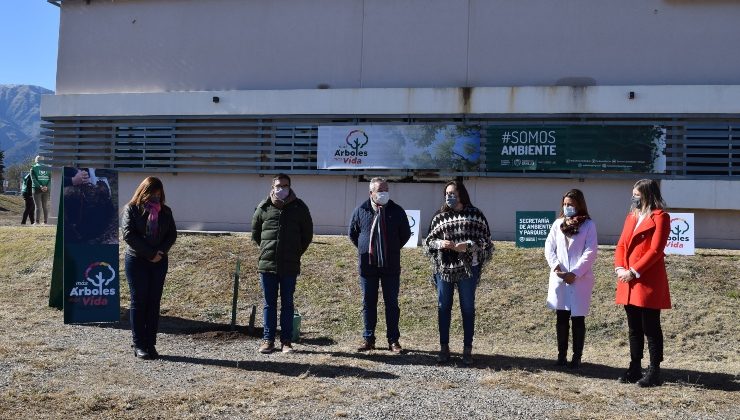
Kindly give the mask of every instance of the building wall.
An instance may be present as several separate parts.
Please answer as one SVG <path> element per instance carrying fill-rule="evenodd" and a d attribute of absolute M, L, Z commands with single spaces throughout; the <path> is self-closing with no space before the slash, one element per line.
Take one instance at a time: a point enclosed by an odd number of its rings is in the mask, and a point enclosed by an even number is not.
<path fill-rule="evenodd" d="M 571 188 L 581 189 L 585 194 L 590 214 L 597 226 L 600 245 L 614 245 L 618 239 L 630 202 L 633 180 L 609 180 L 587 179 L 583 180 L 557 179 L 473 178 L 465 181 L 473 203 L 483 211 L 491 226 L 494 240 L 511 241 L 515 239 L 515 211 L 558 211 L 562 195 Z M 251 216 L 257 204 L 268 195 L 272 177 L 268 175 L 158 174 L 165 186 L 168 205 L 172 208 L 179 230 L 251 231 Z M 316 234 L 346 234 L 349 219 L 354 208 L 368 198 L 368 183 L 351 176 L 291 175 L 294 191 L 310 208 Z M 697 247 L 740 249 L 740 222 L 740 208 L 721 210 L 672 207 L 668 199 L 669 211 L 695 213 Z M 432 216 L 442 203 L 444 181 L 437 183 L 390 183 L 390 198 L 408 210 L 421 209 L 421 236 L 425 235 Z M 119 176 L 119 205 L 121 211 L 145 175 L 121 172 Z M 58 206 L 58 189 L 53 188 L 52 207 L 54 217 Z M 54 183 L 59 182 L 59 170 L 54 175 Z"/>
<path fill-rule="evenodd" d="M 292 89 L 380 87 L 470 87 L 493 86 L 740 84 L 740 24 L 740 3 L 733 1 L 624 0 L 579 0 L 560 2 L 545 0 L 279 0 L 129 0 L 107 1 L 63 0 L 61 14 L 57 82 L 57 94 L 272 89 Z"/>

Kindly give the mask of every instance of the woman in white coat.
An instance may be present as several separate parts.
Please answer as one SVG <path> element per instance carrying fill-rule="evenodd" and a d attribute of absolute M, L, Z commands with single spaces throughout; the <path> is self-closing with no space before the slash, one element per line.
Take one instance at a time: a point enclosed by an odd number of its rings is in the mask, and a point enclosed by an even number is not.
<path fill-rule="evenodd" d="M 572 369 L 580 366 L 585 337 L 585 317 L 589 312 L 594 279 L 592 268 L 597 255 L 597 235 L 595 223 L 590 219 L 583 193 L 577 189 L 572 189 L 562 197 L 560 217 L 553 223 L 545 244 L 545 254 L 550 270 L 547 306 L 556 311 L 556 325 L 558 352 L 557 366 L 566 365 Z M 569 319 L 572 324 L 573 338 L 573 356 L 571 362 L 567 363 L 567 356 L 569 329 Z"/>

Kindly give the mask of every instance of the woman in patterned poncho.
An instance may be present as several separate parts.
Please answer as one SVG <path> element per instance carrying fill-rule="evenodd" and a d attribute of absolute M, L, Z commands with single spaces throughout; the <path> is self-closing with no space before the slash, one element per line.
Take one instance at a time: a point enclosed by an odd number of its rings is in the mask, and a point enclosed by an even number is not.
<path fill-rule="evenodd" d="M 492 256 L 493 249 L 488 222 L 482 212 L 471 204 L 467 190 L 461 181 L 450 181 L 445 186 L 445 203 L 432 219 L 428 235 L 424 243 L 425 253 L 432 259 L 434 278 L 438 299 L 438 323 L 440 335 L 440 352 L 438 358 L 439 363 L 446 363 L 450 360 L 449 335 L 453 297 L 455 286 L 458 290 L 464 331 L 463 364 L 472 365 L 472 344 L 474 332 L 475 310 L 475 293 L 482 269 Z"/>

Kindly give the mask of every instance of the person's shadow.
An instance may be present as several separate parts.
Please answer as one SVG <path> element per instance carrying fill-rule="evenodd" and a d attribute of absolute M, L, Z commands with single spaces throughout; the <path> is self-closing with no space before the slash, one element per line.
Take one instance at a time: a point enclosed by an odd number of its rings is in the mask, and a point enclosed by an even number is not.
<path fill-rule="evenodd" d="M 185 363 L 241 369 L 247 371 L 268 372 L 286 376 L 298 377 L 303 375 L 326 378 L 335 378 L 348 377 L 374 379 L 398 379 L 399 376 L 388 372 L 374 371 L 352 366 L 335 366 L 324 364 L 317 364 L 290 362 L 283 359 L 274 361 L 270 360 L 258 360 L 240 361 L 202 358 L 174 355 L 160 355 L 159 359 L 164 361 L 178 363 Z"/>

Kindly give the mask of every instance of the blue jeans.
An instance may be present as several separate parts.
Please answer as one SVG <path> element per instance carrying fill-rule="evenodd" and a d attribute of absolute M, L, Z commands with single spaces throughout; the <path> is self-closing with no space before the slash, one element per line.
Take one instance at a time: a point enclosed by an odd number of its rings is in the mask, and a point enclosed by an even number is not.
<path fill-rule="evenodd" d="M 400 311 L 398 300 L 400 285 L 400 275 L 395 275 L 373 276 L 360 277 L 360 284 L 363 296 L 363 314 L 364 330 L 363 335 L 364 339 L 371 341 L 375 341 L 375 330 L 377 322 L 377 307 L 379 286 L 382 286 L 383 298 L 385 306 L 385 316 L 387 328 L 387 338 L 389 343 L 398 341 L 400 337 L 399 326 Z"/>
<path fill-rule="evenodd" d="M 464 335 L 464 346 L 472 346 L 474 333 L 475 313 L 475 293 L 480 276 L 480 266 L 472 266 L 472 276 L 461 280 L 457 283 L 457 287 L 459 294 L 460 305 Z M 455 283 L 447 282 L 440 279 L 439 276 L 435 276 L 438 296 L 438 325 L 441 345 L 448 345 L 451 320 L 451 313 L 455 287 Z"/>
<path fill-rule="evenodd" d="M 260 274 L 260 281 L 264 297 L 263 315 L 264 321 L 264 331 L 263 338 L 271 341 L 275 340 L 277 324 L 277 304 L 278 294 L 280 295 L 281 311 L 280 316 L 281 338 L 281 342 L 288 343 L 292 342 L 294 309 L 294 295 L 297 279 L 297 275 L 279 275 L 275 273 L 264 272 Z"/>
<path fill-rule="evenodd" d="M 130 291 L 130 320 L 134 345 L 138 348 L 146 350 L 156 345 L 156 338 L 160 315 L 160 305 L 165 279 L 168 269 L 168 260 L 166 256 L 159 263 L 153 263 L 145 258 L 132 256 L 126 253 L 125 258 L 125 271 Z"/>

